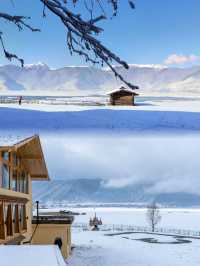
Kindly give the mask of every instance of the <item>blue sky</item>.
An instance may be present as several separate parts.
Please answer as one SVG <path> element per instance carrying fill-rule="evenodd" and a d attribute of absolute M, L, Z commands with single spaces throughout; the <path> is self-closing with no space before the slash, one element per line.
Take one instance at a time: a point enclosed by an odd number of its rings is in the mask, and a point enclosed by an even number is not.
<path fill-rule="evenodd" d="M 198 64 L 200 61 L 200 1 L 198 0 L 154 0 L 150 1 L 146 0 L 136 0 L 136 9 L 132 11 L 125 0 L 122 0 L 120 12 L 117 17 L 104 23 L 105 31 L 101 37 L 104 44 L 118 54 L 118 55 L 129 63 L 140 64 L 164 64 L 185 66 L 193 64 Z M 49 14 L 46 19 L 42 19 L 42 6 L 39 0 L 13 0 L 14 6 L 11 1 L 5 0 L 1 0 L 0 7 L 2 12 L 10 12 L 14 14 L 30 15 L 32 17 L 31 24 L 42 29 L 42 33 L 33 33 L 27 30 L 20 32 L 14 26 L 1 22 L 1 30 L 4 31 L 4 37 L 7 49 L 15 53 L 24 58 L 26 63 L 44 62 L 53 67 L 61 67 L 67 65 L 82 65 L 86 63 L 77 56 L 71 56 L 66 47 L 66 34 L 65 30 L 58 19 Z M 1 53 L 1 64 L 9 63 L 4 58 Z"/>

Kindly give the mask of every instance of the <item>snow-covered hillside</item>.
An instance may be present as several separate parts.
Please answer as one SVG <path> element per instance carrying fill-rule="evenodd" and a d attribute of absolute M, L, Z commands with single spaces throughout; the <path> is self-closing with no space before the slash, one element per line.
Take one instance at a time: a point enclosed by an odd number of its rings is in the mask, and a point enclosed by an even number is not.
<path fill-rule="evenodd" d="M 100 203 L 121 204 L 129 202 L 136 205 L 139 203 L 144 205 L 155 200 L 164 206 L 179 206 L 183 207 L 200 206 L 200 196 L 191 193 L 181 192 L 152 193 L 147 190 L 153 185 L 151 184 L 136 184 L 128 185 L 124 187 L 110 187 L 105 185 L 107 181 L 99 179 L 80 179 L 70 180 L 53 180 L 50 182 L 40 182 L 33 183 L 33 199 L 45 203 L 51 202 L 56 203 L 60 202 L 62 204 L 71 202 L 72 203 L 87 203 L 96 204 Z"/>
<path fill-rule="evenodd" d="M 70 67 L 70 66 L 58 69 L 51 69 L 45 64 L 38 63 L 40 64 L 27 65 L 23 68 L 15 65 L 6 65 L 0 67 L 0 93 L 20 93 L 25 92 L 27 93 L 48 95 L 53 94 L 80 95 L 97 94 L 102 95 L 107 91 L 118 87 L 122 84 L 115 79 L 114 75 L 110 70 L 91 67 Z M 153 65 L 130 65 L 130 69 L 128 71 L 118 66 L 116 68 L 127 80 L 140 87 L 140 93 L 148 95 L 172 94 L 175 95 L 196 95 L 200 94 L 200 66 L 195 66 L 188 68 L 176 68 Z"/>

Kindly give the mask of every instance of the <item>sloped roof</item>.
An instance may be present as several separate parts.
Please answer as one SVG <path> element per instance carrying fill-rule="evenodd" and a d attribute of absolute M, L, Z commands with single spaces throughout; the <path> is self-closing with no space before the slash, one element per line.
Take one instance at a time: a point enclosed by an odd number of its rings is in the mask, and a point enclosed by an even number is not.
<path fill-rule="evenodd" d="M 23 141 L 24 139 L 28 138 L 28 136 L 16 135 L 8 134 L 4 134 L 6 135 L 0 135 L 0 147 L 10 147 L 14 145 L 19 142 Z"/>
<path fill-rule="evenodd" d="M 118 92 L 123 91 L 131 93 L 136 96 L 138 95 L 134 90 L 135 89 L 128 88 L 126 88 L 122 86 L 123 87 L 121 87 L 117 89 L 112 90 L 106 93 L 108 95 L 114 94 L 114 93 Z M 140 88 L 136 86 L 135 90 L 136 89 L 138 89 Z"/>
<path fill-rule="evenodd" d="M 44 156 L 41 145 L 39 136 L 38 135 L 34 135 L 34 136 L 23 139 L 23 137 L 16 137 L 18 136 L 13 137 L 9 136 L 1 137 L 0 140 L 0 148 L 5 147 L 12 150 L 16 151 L 17 154 L 21 157 L 22 163 L 26 168 L 28 171 L 30 175 L 33 180 L 49 180 L 49 176 Z"/>

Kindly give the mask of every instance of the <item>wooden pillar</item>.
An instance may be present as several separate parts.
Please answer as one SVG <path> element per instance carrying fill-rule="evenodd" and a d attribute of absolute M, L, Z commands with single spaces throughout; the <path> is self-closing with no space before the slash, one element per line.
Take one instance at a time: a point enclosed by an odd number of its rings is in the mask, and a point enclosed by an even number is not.
<path fill-rule="evenodd" d="M 0 239 L 5 239 L 5 229 L 4 218 L 3 205 L 3 201 L 0 201 Z"/>
<path fill-rule="evenodd" d="M 0 187 L 2 187 L 2 154 L 0 150 Z"/>
<path fill-rule="evenodd" d="M 13 234 L 13 230 L 12 215 L 12 208 L 11 204 L 9 204 L 7 210 L 6 226 L 7 228 L 7 236 L 12 236 Z"/>

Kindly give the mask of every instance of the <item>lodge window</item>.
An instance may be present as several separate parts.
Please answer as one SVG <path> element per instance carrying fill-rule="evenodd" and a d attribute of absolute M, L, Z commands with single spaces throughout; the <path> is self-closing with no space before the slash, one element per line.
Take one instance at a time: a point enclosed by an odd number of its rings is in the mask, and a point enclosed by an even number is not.
<path fill-rule="evenodd" d="M 25 171 L 21 171 L 23 172 L 20 172 L 19 177 L 19 191 L 23 193 L 28 193 L 28 177 L 26 172 Z"/>
<path fill-rule="evenodd" d="M 18 166 L 18 162 L 19 160 L 16 154 L 14 152 L 13 157 L 13 166 L 16 167 Z"/>
<path fill-rule="evenodd" d="M 19 190 L 20 192 L 24 192 L 24 179 L 23 172 L 19 172 Z"/>
<path fill-rule="evenodd" d="M 25 172 L 24 181 L 24 193 L 27 193 L 27 195 L 29 190 L 28 181 L 28 173 Z"/>
<path fill-rule="evenodd" d="M 10 184 L 9 179 L 9 169 L 8 165 L 4 164 L 2 166 L 2 187 L 8 189 L 9 189 L 9 182 Z"/>
<path fill-rule="evenodd" d="M 17 191 L 18 191 L 18 183 L 17 180 L 18 182 L 17 177 L 17 171 L 15 170 L 13 171 L 12 180 L 12 190 Z"/>
<path fill-rule="evenodd" d="M 28 194 L 28 174 L 22 167 L 20 158 L 18 157 L 16 153 L 10 153 L 6 151 L 2 151 L 1 154 L 2 158 L 0 166 L 0 185 L 2 188 L 9 189 L 19 192 Z"/>
<path fill-rule="evenodd" d="M 3 151 L 2 154 L 2 158 L 7 161 L 9 160 L 9 152 L 5 151 Z"/>
<path fill-rule="evenodd" d="M 23 193 L 28 193 L 28 175 L 25 171 L 21 171 L 13 170 L 12 175 L 12 189 L 13 191 L 17 191 Z"/>

